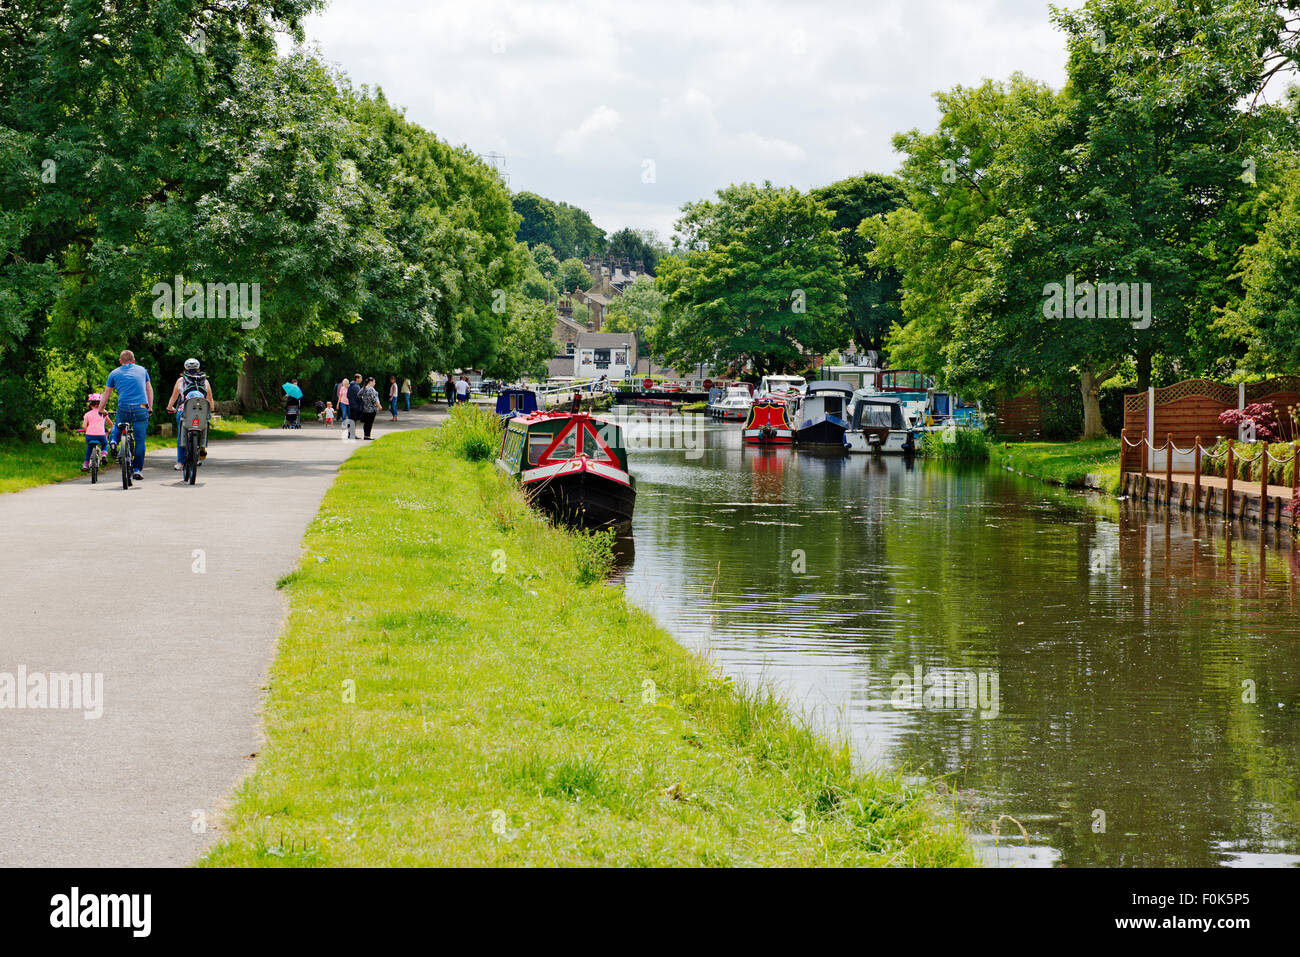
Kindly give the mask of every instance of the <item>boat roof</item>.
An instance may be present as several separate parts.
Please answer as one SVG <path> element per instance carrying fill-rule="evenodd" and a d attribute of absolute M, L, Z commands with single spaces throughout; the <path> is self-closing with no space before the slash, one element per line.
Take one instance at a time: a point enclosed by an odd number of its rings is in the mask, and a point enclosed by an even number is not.
<path fill-rule="evenodd" d="M 902 401 L 896 397 L 864 390 L 856 390 L 853 395 L 855 401 L 862 404 L 887 405 L 902 406 Z"/>
<path fill-rule="evenodd" d="M 824 391 L 835 391 L 851 393 L 855 390 L 851 384 L 842 382 L 837 380 L 817 380 L 809 384 L 808 389 L 809 393 Z"/>
<path fill-rule="evenodd" d="M 763 377 L 766 381 L 793 382 L 797 382 L 802 383 L 806 382 L 805 378 L 801 376 L 791 375 L 768 375 Z"/>

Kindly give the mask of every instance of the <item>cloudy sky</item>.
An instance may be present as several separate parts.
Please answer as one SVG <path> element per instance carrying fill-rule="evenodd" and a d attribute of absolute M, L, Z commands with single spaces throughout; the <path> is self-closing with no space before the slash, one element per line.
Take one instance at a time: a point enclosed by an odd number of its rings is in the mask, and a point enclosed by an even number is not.
<path fill-rule="evenodd" d="M 356 84 L 376 85 L 413 120 L 452 143 L 500 155 L 512 189 L 532 191 L 585 208 L 601 228 L 650 227 L 667 239 L 679 206 L 733 182 L 765 180 L 806 189 L 866 170 L 892 173 L 899 163 L 890 139 L 898 131 L 936 126 L 932 92 L 1020 71 L 1058 87 L 1064 81 L 1064 43 L 1049 21 L 1047 0 L 872 0 L 829 2 L 774 0 L 620 2 L 489 0 L 331 0 L 328 9 L 308 22 L 308 37 L 326 60 L 344 69 Z"/>

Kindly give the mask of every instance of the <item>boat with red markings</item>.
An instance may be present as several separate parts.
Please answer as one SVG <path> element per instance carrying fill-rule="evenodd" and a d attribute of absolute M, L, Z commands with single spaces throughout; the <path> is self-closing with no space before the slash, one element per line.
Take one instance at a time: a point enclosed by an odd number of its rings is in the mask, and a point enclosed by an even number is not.
<path fill-rule="evenodd" d="M 790 445 L 793 441 L 794 432 L 789 420 L 789 406 L 784 398 L 777 397 L 757 398 L 751 406 L 748 416 L 742 428 L 742 438 L 745 443 L 763 445 Z"/>
<path fill-rule="evenodd" d="M 497 467 L 518 480 L 532 503 L 561 523 L 587 528 L 625 527 L 631 523 L 635 502 L 635 479 L 629 474 L 623 428 L 616 423 L 581 412 L 538 413 L 513 417 L 506 424 Z"/>

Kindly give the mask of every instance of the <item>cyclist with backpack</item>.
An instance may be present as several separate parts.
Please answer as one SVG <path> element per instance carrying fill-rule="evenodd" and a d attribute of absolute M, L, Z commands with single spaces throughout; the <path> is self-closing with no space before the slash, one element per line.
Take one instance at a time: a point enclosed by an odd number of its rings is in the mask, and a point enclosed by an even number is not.
<path fill-rule="evenodd" d="M 205 398 L 208 404 L 209 415 L 214 407 L 214 400 L 210 384 L 197 359 L 191 358 L 185 361 L 183 374 L 177 379 L 167 406 L 167 411 L 175 414 L 177 427 L 177 461 L 173 469 L 179 471 L 184 467 L 185 451 L 185 430 L 182 419 L 184 402 L 193 397 Z M 200 451 L 200 463 L 207 457 L 206 444 Z M 205 427 L 204 432 L 205 441 L 207 432 Z"/>

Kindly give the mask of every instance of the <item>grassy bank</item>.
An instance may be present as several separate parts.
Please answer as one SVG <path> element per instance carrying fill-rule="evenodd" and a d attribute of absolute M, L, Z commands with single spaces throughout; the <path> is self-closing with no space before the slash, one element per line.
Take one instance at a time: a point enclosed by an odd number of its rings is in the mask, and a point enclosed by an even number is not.
<path fill-rule="evenodd" d="M 429 431 L 392 434 L 349 458 L 306 535 L 303 563 L 285 580 L 291 611 L 272 672 L 266 720 L 267 744 L 254 773 L 240 786 L 206 865 L 971 865 L 973 857 L 963 834 L 925 791 L 891 777 L 854 774 L 847 753 L 804 729 L 772 698 L 739 692 L 601 580 L 608 544 L 546 525 L 487 460 L 473 463 L 432 447 Z M 468 429 L 455 443 L 473 447 Z"/>
<path fill-rule="evenodd" d="M 1049 483 L 1078 488 L 1086 487 L 1088 475 L 1099 476 L 1101 490 L 1117 494 L 1119 487 L 1119 439 L 1106 438 L 1095 440 L 1068 442 L 1022 442 L 993 444 L 990 450 L 992 464 L 1009 468 Z"/>

